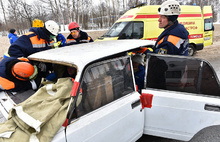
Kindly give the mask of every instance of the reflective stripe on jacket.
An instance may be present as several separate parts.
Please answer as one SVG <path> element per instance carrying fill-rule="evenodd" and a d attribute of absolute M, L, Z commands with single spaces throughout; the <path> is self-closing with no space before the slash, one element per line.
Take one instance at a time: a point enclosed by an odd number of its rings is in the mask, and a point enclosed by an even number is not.
<path fill-rule="evenodd" d="M 37 36 L 34 36 L 30 37 L 30 38 L 33 48 L 44 48 L 47 46 L 45 45 L 52 46 L 53 45 L 53 41 L 52 41 L 49 43 L 45 42 L 47 41 L 43 39 L 39 39 Z M 35 33 L 33 32 L 29 32 L 29 33 L 24 34 L 26 35 L 30 35 Z"/>
<path fill-rule="evenodd" d="M 11 81 L 5 78 L 1 77 L 0 78 L 0 89 L 3 90 L 9 90 L 15 88 L 15 86 L 14 82 Z"/>
<path fill-rule="evenodd" d="M 43 32 L 42 28 L 32 28 L 31 27 L 30 32 L 27 33 L 18 38 L 9 48 L 8 53 L 11 57 L 27 57 L 32 54 L 38 52 L 45 50 L 51 49 L 52 44 L 53 46 L 53 41 L 49 39 L 51 38 Z"/>

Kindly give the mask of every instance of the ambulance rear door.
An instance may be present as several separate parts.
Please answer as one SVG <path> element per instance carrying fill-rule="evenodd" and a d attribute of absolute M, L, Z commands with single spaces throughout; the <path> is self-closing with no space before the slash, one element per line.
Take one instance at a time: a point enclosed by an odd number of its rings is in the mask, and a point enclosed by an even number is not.
<path fill-rule="evenodd" d="M 208 46 L 213 44 L 213 33 L 214 29 L 213 22 L 213 17 L 212 10 L 211 6 L 204 6 L 203 9 L 204 25 L 204 46 Z"/>

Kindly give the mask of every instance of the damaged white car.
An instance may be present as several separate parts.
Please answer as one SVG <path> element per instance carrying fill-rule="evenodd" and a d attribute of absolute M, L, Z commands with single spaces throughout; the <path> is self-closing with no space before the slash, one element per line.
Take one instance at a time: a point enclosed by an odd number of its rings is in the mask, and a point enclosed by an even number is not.
<path fill-rule="evenodd" d="M 46 142 L 52 141 L 56 142 L 89 141 L 101 142 L 106 141 L 116 141 L 120 142 L 135 141 L 145 134 L 186 141 L 193 139 L 197 139 L 198 134 L 205 129 L 211 129 L 211 126 L 220 126 L 219 111 L 220 102 L 218 97 L 220 94 L 219 81 L 213 69 L 209 63 L 203 60 L 188 57 L 148 54 L 146 58 L 146 63 L 145 86 L 141 94 L 138 92 L 135 84 L 134 75 L 131 58 L 128 52 L 139 50 L 140 47 L 152 47 L 155 42 L 144 40 L 118 40 L 116 41 L 107 41 L 90 43 L 70 46 L 57 49 L 48 50 L 30 55 L 29 59 L 33 61 L 47 63 L 55 65 L 73 67 L 77 69 L 77 74 L 74 80 L 72 77 L 60 78 L 54 83 L 45 83 L 36 93 L 29 92 L 14 94 L 7 92 L 0 92 L 0 111 L 7 120 L 0 125 L 0 141 L 38 141 Z"/>

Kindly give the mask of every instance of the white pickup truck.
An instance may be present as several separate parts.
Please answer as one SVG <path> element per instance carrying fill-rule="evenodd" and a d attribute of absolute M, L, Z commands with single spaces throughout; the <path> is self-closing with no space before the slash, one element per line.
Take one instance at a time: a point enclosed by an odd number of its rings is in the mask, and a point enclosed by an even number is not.
<path fill-rule="evenodd" d="M 219 81 L 215 72 L 210 64 L 205 60 L 188 57 L 150 54 L 146 56 L 146 61 L 145 89 L 139 94 L 135 85 L 134 76 L 131 59 L 128 53 L 139 49 L 139 47 L 147 47 L 155 45 L 153 41 L 141 40 L 118 40 L 116 41 L 107 41 L 90 43 L 70 46 L 57 49 L 53 49 L 33 54 L 28 59 L 38 62 L 50 63 L 68 66 L 73 66 L 77 68 L 77 75 L 74 82 L 72 97 L 68 109 L 68 113 L 65 124 L 59 130 L 52 140 L 54 142 L 80 142 L 84 141 L 93 142 L 117 142 L 137 141 L 143 134 L 145 134 L 184 141 L 197 140 L 197 134 L 206 129 L 213 129 L 209 126 L 218 127 L 220 124 L 220 101 L 219 97 L 220 93 Z M 15 95 L 11 95 L 6 92 L 1 92 L 0 97 L 0 111 L 7 119 L 9 110 L 17 104 L 24 100 L 27 96 Z M 82 100 L 76 106 L 76 102 L 80 95 Z M 209 136 L 205 139 L 209 142 Z M 208 133 L 203 135 L 207 137 Z"/>

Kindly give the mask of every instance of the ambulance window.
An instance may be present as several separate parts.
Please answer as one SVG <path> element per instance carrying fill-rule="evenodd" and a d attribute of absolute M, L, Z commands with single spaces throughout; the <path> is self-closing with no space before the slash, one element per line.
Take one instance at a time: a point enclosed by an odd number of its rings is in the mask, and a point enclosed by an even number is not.
<path fill-rule="evenodd" d="M 204 24 L 204 30 L 207 31 L 213 30 L 213 18 L 209 18 L 211 19 L 205 19 Z"/>
<path fill-rule="evenodd" d="M 120 23 L 116 23 L 106 32 L 107 33 L 102 36 L 105 37 L 115 37 L 119 36 L 119 35 L 124 28 L 125 28 L 128 23 L 129 22 L 118 22 Z"/>
<path fill-rule="evenodd" d="M 143 37 L 143 30 L 144 26 L 143 22 L 130 22 L 127 26 L 122 32 L 120 35 L 119 39 L 139 39 Z"/>

